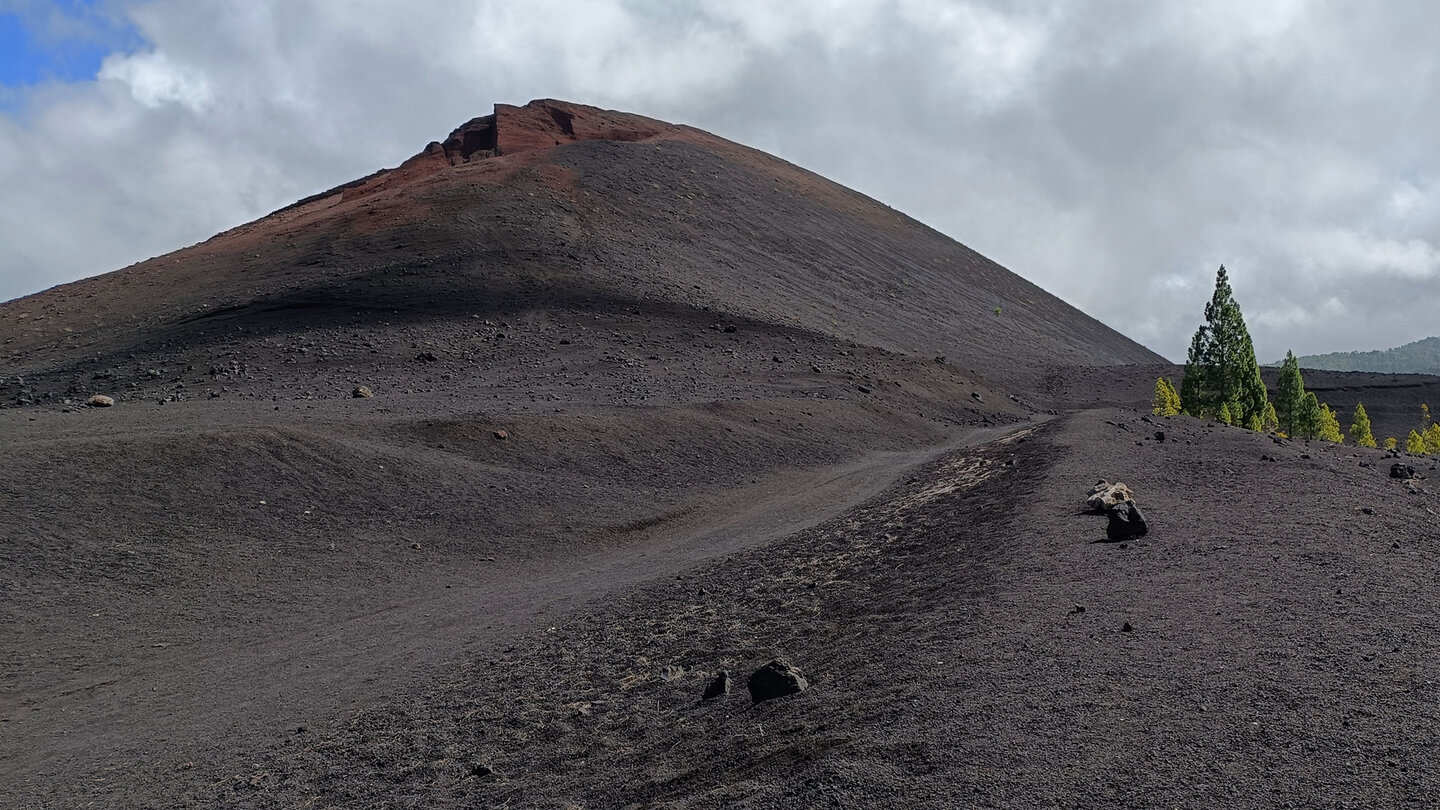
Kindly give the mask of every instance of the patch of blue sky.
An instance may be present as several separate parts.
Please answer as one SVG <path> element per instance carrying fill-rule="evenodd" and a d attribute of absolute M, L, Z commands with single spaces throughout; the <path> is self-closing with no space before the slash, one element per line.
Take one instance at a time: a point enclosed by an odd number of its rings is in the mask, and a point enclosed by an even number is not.
<path fill-rule="evenodd" d="M 50 82 L 74 82 L 94 79 L 105 57 L 117 51 L 130 52 L 141 46 L 141 37 L 123 14 L 122 6 L 113 0 L 0 0 L 0 104 L 14 100 L 23 88 Z"/>

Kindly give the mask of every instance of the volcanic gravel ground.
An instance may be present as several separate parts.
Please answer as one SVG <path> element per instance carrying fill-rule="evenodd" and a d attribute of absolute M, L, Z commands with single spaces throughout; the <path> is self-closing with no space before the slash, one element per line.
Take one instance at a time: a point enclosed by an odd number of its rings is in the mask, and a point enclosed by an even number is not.
<path fill-rule="evenodd" d="M 771 807 L 775 806 L 1066 807 L 1425 807 L 1436 793 L 1437 666 L 1440 638 L 1426 607 L 1440 597 L 1440 502 L 1426 480 L 1414 488 L 1391 478 L 1379 452 L 1287 443 L 1186 418 L 1156 419 L 1165 441 L 1131 411 L 1087 411 L 940 459 L 854 511 L 767 545 L 629 589 L 520 635 L 514 642 L 435 669 L 432 682 L 324 726 L 295 730 L 253 756 L 253 767 L 191 779 L 184 800 L 199 806 L 276 807 Z M 1101 475 L 1134 487 L 1150 521 L 1150 536 L 1123 544 L 1105 542 L 1105 518 L 1080 511 L 1083 493 Z M 813 686 L 803 694 L 751 706 L 743 678 L 774 656 L 803 668 Z M 735 676 L 736 690 L 719 701 L 699 702 L 705 684 L 722 668 Z"/>

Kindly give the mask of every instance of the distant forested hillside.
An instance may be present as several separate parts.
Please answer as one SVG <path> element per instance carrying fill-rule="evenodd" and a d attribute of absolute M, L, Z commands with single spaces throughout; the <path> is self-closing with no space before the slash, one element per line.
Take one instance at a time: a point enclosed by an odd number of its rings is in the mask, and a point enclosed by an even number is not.
<path fill-rule="evenodd" d="M 1301 368 L 1340 371 L 1357 371 L 1399 373 L 1418 373 L 1440 375 L 1440 337 L 1430 337 L 1399 347 L 1381 351 L 1343 352 L 1298 357 Z"/>

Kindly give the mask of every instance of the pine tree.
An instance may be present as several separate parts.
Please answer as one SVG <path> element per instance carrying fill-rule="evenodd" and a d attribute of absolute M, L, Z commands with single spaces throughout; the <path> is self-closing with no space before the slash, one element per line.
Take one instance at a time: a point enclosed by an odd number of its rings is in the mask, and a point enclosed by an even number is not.
<path fill-rule="evenodd" d="M 1222 403 L 1220 409 L 1217 420 L 1226 425 L 1233 425 L 1233 417 L 1228 403 Z"/>
<path fill-rule="evenodd" d="M 1209 418 L 1209 397 L 1203 394 L 1210 386 L 1207 378 L 1211 376 L 1204 363 L 1209 327 L 1201 325 L 1194 335 L 1189 349 L 1180 391 L 1184 414 L 1202 418 Z"/>
<path fill-rule="evenodd" d="M 1387 437 L 1383 444 L 1384 449 L 1389 450 L 1395 450 L 1398 446 L 1398 440 L 1394 437 Z"/>
<path fill-rule="evenodd" d="M 1299 438 L 1312 439 L 1319 435 L 1321 410 L 1317 398 L 1313 392 L 1306 392 L 1303 398 L 1299 413 L 1295 421 L 1295 431 L 1289 435 Z"/>
<path fill-rule="evenodd" d="M 1362 403 L 1357 403 L 1353 414 L 1352 423 L 1349 431 L 1357 446 L 1372 448 L 1377 446 L 1372 431 L 1372 423 Z"/>
<path fill-rule="evenodd" d="M 1423 436 L 1417 431 L 1412 429 L 1407 437 L 1406 442 L 1405 450 L 1407 454 L 1424 455 L 1427 451 L 1427 444 Z"/>
<path fill-rule="evenodd" d="M 1222 406 L 1228 406 L 1234 424 L 1249 425 L 1251 415 L 1262 416 L 1267 399 L 1266 391 L 1255 356 L 1253 344 L 1238 304 L 1234 300 L 1224 265 L 1217 272 L 1216 286 L 1211 300 L 1205 307 L 1205 323 L 1196 330 L 1188 353 L 1181 395 L 1187 413 L 1203 417 L 1218 413 Z"/>
<path fill-rule="evenodd" d="M 1431 420 L 1430 410 L 1427 403 L 1421 403 L 1421 410 L 1422 417 L 1421 424 L 1421 432 L 1426 431 L 1432 423 Z"/>
<path fill-rule="evenodd" d="M 1423 435 L 1426 442 L 1428 453 L 1440 455 L 1440 423 L 1432 423 Z"/>
<path fill-rule="evenodd" d="M 1252 414 L 1245 426 L 1249 430 L 1256 432 L 1264 432 L 1262 417 L 1260 414 Z"/>
<path fill-rule="evenodd" d="M 1175 415 L 1181 412 L 1180 398 L 1168 378 L 1160 377 L 1156 382 L 1152 412 L 1154 415 L 1167 416 Z"/>
<path fill-rule="evenodd" d="M 1317 437 L 1322 440 L 1337 443 L 1343 443 L 1344 437 L 1341 431 L 1337 416 L 1327 404 L 1321 404 L 1317 422 Z"/>
<path fill-rule="evenodd" d="M 1280 369 L 1275 408 L 1281 429 L 1289 436 L 1297 436 L 1298 422 L 1302 415 L 1305 397 L 1304 381 L 1297 360 L 1292 351 L 1288 351 Z"/>
<path fill-rule="evenodd" d="M 1266 406 L 1261 417 L 1262 430 L 1265 432 L 1273 432 L 1277 430 L 1279 426 L 1277 414 L 1273 403 L 1267 402 Z"/>

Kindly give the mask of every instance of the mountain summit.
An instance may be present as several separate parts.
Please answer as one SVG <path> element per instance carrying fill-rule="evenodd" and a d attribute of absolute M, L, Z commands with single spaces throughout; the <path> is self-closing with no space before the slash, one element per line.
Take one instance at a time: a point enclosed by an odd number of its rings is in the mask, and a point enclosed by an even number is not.
<path fill-rule="evenodd" d="M 966 247 L 883 205 L 774 157 L 694 129 L 562 101 L 541 100 L 473 119 L 397 167 L 331 189 L 186 249 L 0 306 L 0 335 L 11 371 L 28 378 L 27 398 L 60 394 L 102 372 L 125 386 L 134 381 L 125 359 L 164 345 L 203 355 L 223 333 L 230 354 L 256 349 L 255 338 L 376 320 L 446 324 L 475 315 L 569 316 L 593 309 L 672 319 L 738 319 L 925 358 L 942 355 L 969 371 L 1007 384 L 1036 385 L 1048 366 L 1161 362 L 1156 355 Z M 339 380 L 322 380 L 312 388 L 339 390 Z M 21 395 L 10 383 L 0 402 Z M 252 387 L 250 393 L 269 397 L 279 392 Z"/>

